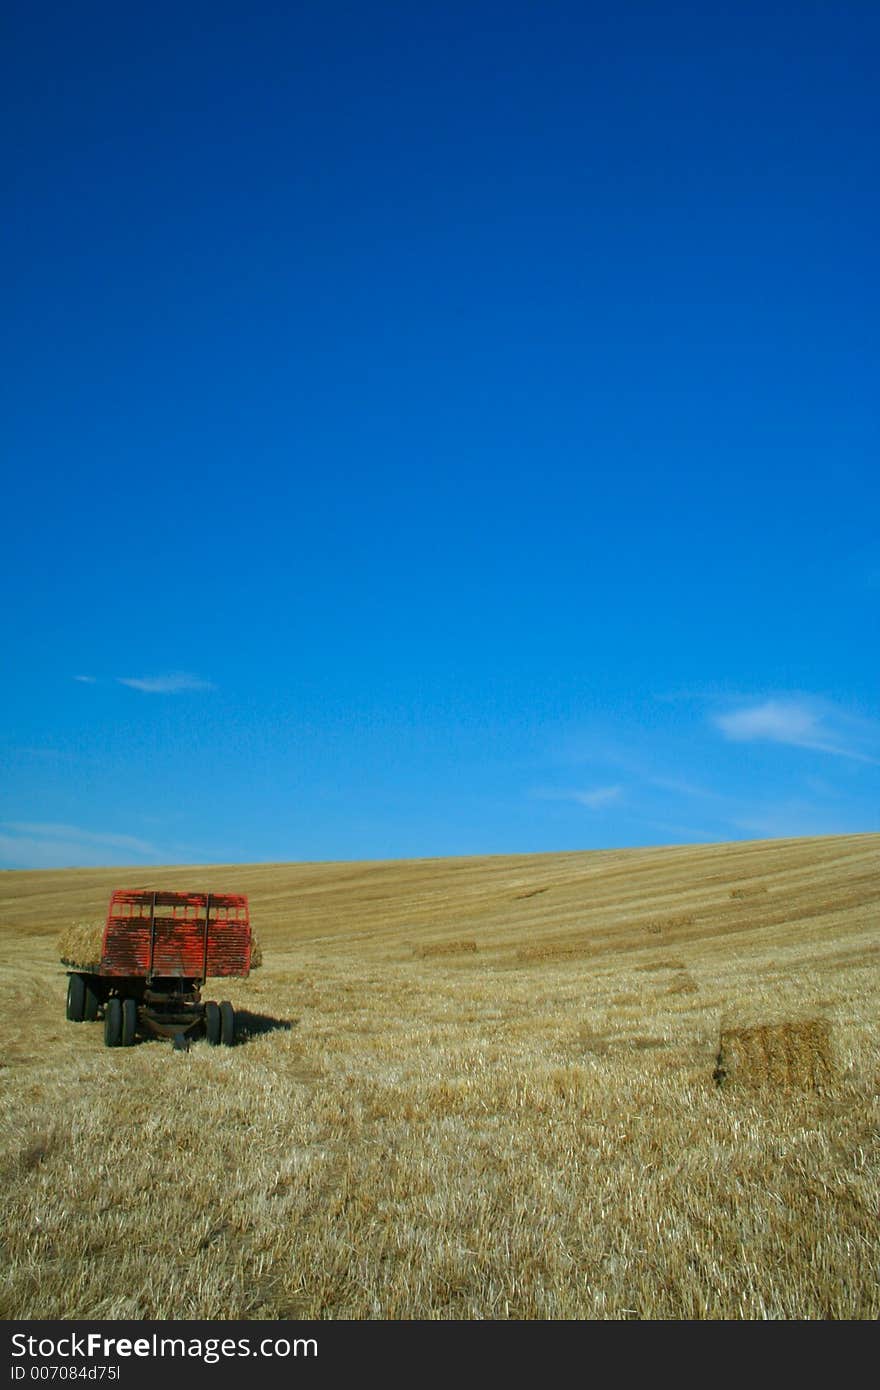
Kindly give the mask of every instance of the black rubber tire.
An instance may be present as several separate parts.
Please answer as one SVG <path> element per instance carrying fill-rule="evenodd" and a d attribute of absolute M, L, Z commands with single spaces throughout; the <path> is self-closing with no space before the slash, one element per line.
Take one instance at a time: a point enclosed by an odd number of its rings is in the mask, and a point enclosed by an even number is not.
<path fill-rule="evenodd" d="M 235 1017 L 232 1004 L 227 1001 L 222 1001 L 219 1006 L 221 1025 L 221 1043 L 226 1046 L 233 1046 L 235 1042 Z"/>
<path fill-rule="evenodd" d="M 104 1041 L 106 1046 L 111 1047 L 121 1046 L 122 1038 L 123 1016 L 122 1000 L 115 996 L 108 1000 L 105 1013 L 104 1028 Z"/>
<path fill-rule="evenodd" d="M 121 1046 L 129 1047 L 134 1043 L 137 1023 L 137 1003 L 134 998 L 126 997 L 122 1002 Z"/>
<path fill-rule="evenodd" d="M 220 1008 L 216 1002 L 210 1001 L 205 1004 L 205 1035 L 208 1043 L 213 1046 L 219 1045 L 221 1041 L 221 1013 Z"/>
<path fill-rule="evenodd" d="M 66 1008 L 66 1016 L 69 1021 L 82 1022 L 85 1016 L 85 998 L 86 990 L 85 981 L 81 975 L 71 974 L 69 978 Z"/>
<path fill-rule="evenodd" d="M 173 1050 L 186 1052 L 190 1049 L 188 1039 L 184 1033 L 179 1032 L 173 1036 Z"/>
<path fill-rule="evenodd" d="M 92 983 L 87 978 L 84 982 L 84 1004 L 83 1017 L 84 1021 L 92 1022 L 97 1018 L 100 1002 L 99 996 Z"/>

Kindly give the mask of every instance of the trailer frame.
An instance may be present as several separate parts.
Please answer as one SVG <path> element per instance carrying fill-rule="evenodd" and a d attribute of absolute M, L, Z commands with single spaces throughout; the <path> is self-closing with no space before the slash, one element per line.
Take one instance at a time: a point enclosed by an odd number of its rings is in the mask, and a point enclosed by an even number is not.
<path fill-rule="evenodd" d="M 130 1046 L 138 1035 L 173 1039 L 175 1048 L 186 1048 L 194 1038 L 204 1036 L 212 1045 L 235 1045 L 235 1012 L 230 1001 L 204 1001 L 200 993 L 209 975 L 246 978 L 250 971 L 251 935 L 248 900 L 244 895 L 182 892 L 146 889 L 116 889 L 111 896 L 102 942 L 101 960 L 92 968 L 68 969 L 67 1019 L 78 1022 L 103 1018 L 106 1046 Z"/>

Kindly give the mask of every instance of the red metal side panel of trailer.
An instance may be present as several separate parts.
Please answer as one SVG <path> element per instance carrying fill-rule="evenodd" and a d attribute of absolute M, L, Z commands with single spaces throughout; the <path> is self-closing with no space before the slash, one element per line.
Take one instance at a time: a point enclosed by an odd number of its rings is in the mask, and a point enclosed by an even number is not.
<path fill-rule="evenodd" d="M 246 977 L 250 970 L 251 948 L 251 932 L 247 897 L 240 895 L 227 895 L 211 899 L 210 912 L 210 924 L 207 938 L 206 977 L 230 976 Z"/>
<path fill-rule="evenodd" d="M 104 935 L 100 974 L 123 977 L 204 979 L 209 976 L 247 976 L 250 968 L 251 941 L 248 902 L 245 896 L 120 889 L 112 894 Z"/>

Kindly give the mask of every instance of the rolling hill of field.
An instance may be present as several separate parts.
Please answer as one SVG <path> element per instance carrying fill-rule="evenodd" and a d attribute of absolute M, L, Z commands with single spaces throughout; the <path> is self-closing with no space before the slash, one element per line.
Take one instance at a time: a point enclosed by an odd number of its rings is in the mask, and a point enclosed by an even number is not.
<path fill-rule="evenodd" d="M 0 873 L 0 1168 L 2 1183 L 0 1316 L 8 1318 L 875 1318 L 880 1316 L 880 835 L 864 835 L 636 850 L 388 862 Z M 101 1025 L 67 1023 L 56 937 L 71 924 L 101 919 L 114 886 L 247 893 L 265 964 L 246 981 L 210 982 L 205 995 L 230 998 L 239 1012 L 239 1045 L 177 1052 L 160 1041 L 106 1050 Z"/>

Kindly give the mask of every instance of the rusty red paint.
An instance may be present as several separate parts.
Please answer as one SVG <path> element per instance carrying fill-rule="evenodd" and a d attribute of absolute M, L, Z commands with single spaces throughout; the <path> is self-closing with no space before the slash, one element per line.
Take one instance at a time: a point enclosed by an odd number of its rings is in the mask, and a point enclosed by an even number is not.
<path fill-rule="evenodd" d="M 111 897 L 104 934 L 100 974 L 108 976 L 158 978 L 169 977 L 202 981 L 208 976 L 248 976 L 250 967 L 251 941 L 248 900 L 244 895 L 191 893 L 118 888 Z"/>

